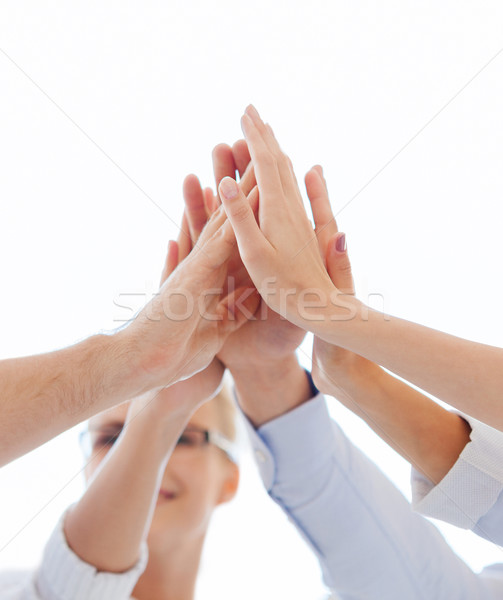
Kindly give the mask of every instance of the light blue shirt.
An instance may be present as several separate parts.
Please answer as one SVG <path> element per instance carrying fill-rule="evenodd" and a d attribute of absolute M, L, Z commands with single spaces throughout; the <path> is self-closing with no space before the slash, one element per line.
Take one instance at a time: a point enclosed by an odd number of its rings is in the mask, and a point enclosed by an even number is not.
<path fill-rule="evenodd" d="M 319 559 L 326 585 L 343 600 L 486 600 L 503 599 L 503 571 L 500 565 L 478 574 L 474 573 L 451 549 L 435 527 L 421 516 L 412 512 L 410 504 L 378 468 L 349 441 L 338 425 L 330 419 L 324 398 L 321 394 L 303 405 L 255 430 L 247 423 L 251 443 L 263 482 L 270 496 L 285 512 Z"/>

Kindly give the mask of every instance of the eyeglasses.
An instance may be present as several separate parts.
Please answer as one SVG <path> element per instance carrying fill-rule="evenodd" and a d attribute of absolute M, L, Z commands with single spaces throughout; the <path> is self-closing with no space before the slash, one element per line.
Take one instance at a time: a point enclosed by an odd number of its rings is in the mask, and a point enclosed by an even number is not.
<path fill-rule="evenodd" d="M 237 454 L 235 444 L 229 440 L 218 431 L 202 429 L 194 426 L 188 426 L 182 433 L 177 441 L 175 448 L 200 448 L 210 444 L 218 448 L 224 452 L 231 461 L 237 463 Z M 104 428 L 97 430 L 84 430 L 79 433 L 79 442 L 85 457 L 89 459 L 93 453 L 108 452 L 120 436 L 122 429 L 121 425 L 116 427 Z"/>

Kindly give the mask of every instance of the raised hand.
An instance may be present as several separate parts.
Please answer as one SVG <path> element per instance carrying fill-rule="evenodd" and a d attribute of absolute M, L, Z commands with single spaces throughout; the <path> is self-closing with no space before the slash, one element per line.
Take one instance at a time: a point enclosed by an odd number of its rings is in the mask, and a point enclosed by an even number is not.
<path fill-rule="evenodd" d="M 295 324 L 315 332 L 319 324 L 320 310 L 312 320 L 308 304 L 313 295 L 318 302 L 326 305 L 327 316 L 343 312 L 336 302 L 339 292 L 332 283 L 320 256 L 315 234 L 305 212 L 300 192 L 289 159 L 281 150 L 270 127 L 264 124 L 253 107 L 249 107 L 242 119 L 242 126 L 254 165 L 259 192 L 258 223 L 244 193 L 231 178 L 225 178 L 220 182 L 219 191 L 227 213 L 235 231 L 241 257 L 257 289 L 268 306 Z"/>
<path fill-rule="evenodd" d="M 329 198 L 328 191 L 321 166 L 315 166 L 307 174 L 305 178 L 306 189 L 310 203 L 315 225 L 315 231 L 321 256 L 331 280 L 340 293 L 353 296 L 355 292 L 354 283 L 351 266 L 346 247 L 345 234 L 338 231 L 337 223 L 333 214 Z M 346 382 L 349 376 L 353 377 L 358 371 L 363 377 L 366 369 L 372 369 L 376 367 L 373 363 L 350 351 L 333 344 L 327 342 L 315 335 L 313 344 L 312 367 L 312 374 L 316 385 L 320 391 L 334 396 L 342 401 L 349 401 Z"/>
<path fill-rule="evenodd" d="M 225 288 L 229 261 L 236 247 L 234 233 L 222 207 L 215 211 L 202 231 L 197 245 L 183 261 L 177 261 L 181 247 L 187 243 L 185 232 L 181 234 L 180 243 L 171 242 L 167 260 L 167 273 L 174 264 L 180 262 L 161 287 L 159 294 L 143 309 L 135 320 L 123 333 L 134 338 L 141 360 L 146 389 L 168 385 L 197 373 L 209 365 L 231 332 L 236 330 L 253 315 L 258 306 L 259 298 L 243 286 L 228 292 Z"/>
<path fill-rule="evenodd" d="M 305 331 L 292 324 L 270 308 L 262 299 L 259 308 L 251 320 L 229 336 L 218 354 L 218 358 L 229 368 L 235 377 L 239 376 L 238 371 L 252 370 L 263 365 L 272 366 L 270 361 L 281 361 L 292 356 L 305 335 Z M 235 179 L 237 171 L 241 178 L 239 185 L 242 192 L 255 207 L 258 199 L 254 171 L 251 164 L 247 145 L 244 140 L 239 140 L 232 148 L 224 144 L 217 145 L 212 154 L 215 180 L 217 188 L 224 177 Z M 199 182 L 195 176 L 191 175 L 186 178 L 184 186 L 185 212 L 193 244 L 197 244 L 198 235 L 204 224 L 204 215 L 208 218 L 212 208 L 219 205 L 220 199 L 207 189 L 203 191 Z M 229 261 L 228 275 L 235 287 L 254 286 L 236 248 L 236 251 Z"/>

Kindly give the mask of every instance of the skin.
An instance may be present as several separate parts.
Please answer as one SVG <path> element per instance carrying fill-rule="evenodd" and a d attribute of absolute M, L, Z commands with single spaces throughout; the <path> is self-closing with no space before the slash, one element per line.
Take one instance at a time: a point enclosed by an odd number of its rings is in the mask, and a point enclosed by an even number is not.
<path fill-rule="evenodd" d="M 427 397 L 385 371 L 376 364 L 358 355 L 315 336 L 313 348 L 313 377 L 320 390 L 335 397 L 364 420 L 393 448 L 434 483 L 438 483 L 449 471 L 470 439 L 470 427 L 464 419 L 447 411 Z M 291 410 L 311 397 L 305 375 L 296 358 L 295 351 L 304 336 L 304 332 L 269 309 L 265 320 L 252 320 L 228 338 L 218 356 L 230 370 L 234 379 L 239 402 L 246 415 L 257 427 Z M 344 294 L 353 298 L 355 292 L 351 266 L 345 244 L 345 235 L 338 232 L 321 167 L 315 166 L 305 176 L 306 190 L 311 206 L 320 256 L 334 286 Z M 223 177 L 234 177 L 248 165 L 249 155 L 247 147 L 241 140 L 232 147 L 221 144 L 213 150 L 214 173 L 217 189 Z M 189 224 L 199 218 L 202 226 L 202 191 L 195 186 L 190 196 L 185 195 L 186 214 Z M 246 188 L 251 189 L 250 182 L 245 182 Z M 246 194 L 242 181 L 239 187 Z"/>
<path fill-rule="evenodd" d="M 141 542 L 147 537 L 149 548 L 149 562 L 133 593 L 139 599 L 192 598 L 205 534 L 213 508 L 234 496 L 239 475 L 236 467 L 215 447 L 206 447 L 198 450 L 172 449 L 176 440 L 186 423 L 210 429 L 217 428 L 218 419 L 211 402 L 201 405 L 201 399 L 208 397 L 221 377 L 222 362 L 215 358 L 206 370 L 191 378 L 163 390 L 157 395 L 151 393 L 137 399 L 128 407 L 122 404 L 91 419 L 90 428 L 99 430 L 126 421 L 127 426 L 105 460 L 104 453 L 92 459 L 85 473 L 91 482 L 84 496 L 68 515 L 65 524 L 66 537 L 73 550 L 84 560 L 102 570 L 120 572 L 130 568 L 138 558 Z M 239 377 L 239 398 L 244 409 L 253 416 L 257 425 L 286 412 L 309 398 L 310 392 L 305 373 L 295 358 L 295 349 L 305 335 L 286 321 L 274 318 L 269 327 L 274 329 L 278 341 L 267 358 L 271 362 L 266 365 L 261 353 L 269 337 L 268 328 L 257 320 L 243 337 L 234 337 L 218 356 L 228 360 L 234 375 Z M 183 227 L 192 234 L 191 245 L 196 244 L 205 223 L 218 205 L 218 199 L 202 190 L 197 178 L 189 175 L 184 185 L 186 208 Z M 214 151 L 215 174 L 228 172 L 233 150 L 222 145 Z M 171 245 L 162 279 L 166 279 L 175 266 L 176 258 Z M 245 278 L 238 254 L 231 259 L 233 275 Z M 241 174 L 249 161 L 242 158 L 243 145 L 238 144 L 236 162 L 241 162 Z M 233 355 L 243 357 L 245 347 L 248 363 L 230 360 Z M 160 489 L 176 497 L 158 501 Z M 243 182 L 252 190 L 254 176 Z M 186 245 L 181 252 L 190 251 Z"/>
<path fill-rule="evenodd" d="M 141 543 L 147 541 L 149 552 L 148 566 L 138 582 L 133 594 L 138 600 L 176 598 L 182 600 L 192 600 L 204 539 L 214 507 L 230 500 L 238 488 L 239 470 L 220 449 L 210 445 L 199 448 L 173 447 L 186 424 L 206 429 L 219 429 L 219 413 L 211 401 L 202 405 L 190 416 L 188 407 L 195 406 L 185 381 L 163 392 L 154 400 L 145 397 L 111 409 L 92 418 L 89 427 L 98 432 L 127 425 L 109 453 L 97 446 L 86 469 L 86 477 L 90 483 L 84 496 L 66 517 L 65 532 L 69 545 L 78 556 L 101 571 L 122 572 L 132 567 L 138 559 Z M 174 407 L 184 405 L 181 413 Z"/>
<path fill-rule="evenodd" d="M 0 465 L 6 464 L 75 424 L 122 401 L 191 376 L 209 365 L 229 334 L 241 326 L 256 310 L 259 299 L 253 295 L 239 304 L 247 290 L 243 288 L 230 292 L 205 294 L 205 290 L 223 289 L 230 257 L 235 248 L 235 237 L 223 209 L 214 212 L 203 232 L 198 245 L 162 286 L 158 296 L 148 303 L 128 327 L 111 335 L 98 335 L 72 347 L 43 355 L 0 361 L 0 378 L 2 382 L 0 434 Z M 178 264 L 177 255 L 185 256 L 190 245 L 190 238 L 185 230 L 179 242 L 170 245 L 170 260 Z M 179 292 L 195 301 L 200 309 L 193 310 L 187 318 L 179 318 L 186 312 L 186 305 Z"/>
<path fill-rule="evenodd" d="M 254 166 L 260 197 L 257 221 L 245 195 L 231 178 L 226 177 L 220 182 L 219 193 L 235 232 L 241 257 L 254 284 L 268 306 L 298 326 L 313 333 L 322 340 L 350 351 L 384 367 L 451 405 L 496 428 L 503 429 L 503 412 L 501 408 L 501 390 L 503 386 L 503 349 L 465 340 L 394 317 L 388 317 L 366 306 L 354 297 L 342 294 L 328 275 L 317 247 L 316 238 L 302 204 L 302 200 L 289 159 L 281 150 L 271 128 L 264 124 L 254 107 L 249 107 L 242 119 L 242 126 Z M 306 306 L 307 289 L 317 298 L 317 306 Z"/>
<path fill-rule="evenodd" d="M 431 481 L 436 484 L 440 482 L 454 464 L 470 439 L 470 426 L 464 419 L 446 410 L 424 395 L 385 371 L 375 363 L 315 336 L 313 347 L 313 377 L 320 390 L 335 397 L 361 418 L 385 441 Z M 345 245 L 345 234 L 339 232 L 331 208 L 326 184 L 321 167 L 315 166 L 306 176 L 306 187 L 311 205 L 320 252 L 334 285 L 345 294 L 354 295 L 355 291 L 351 265 Z"/>
<path fill-rule="evenodd" d="M 218 358 L 231 372 L 241 408 L 251 422 L 257 427 L 295 408 L 311 397 L 311 391 L 305 371 L 299 364 L 295 351 L 305 337 L 305 331 L 281 317 L 262 300 L 254 318 L 228 337 L 218 354 Z M 241 139 L 231 147 L 220 143 L 212 152 L 215 181 L 217 189 L 223 178 L 240 176 L 240 188 L 256 208 L 256 198 L 252 195 L 256 189 L 255 174 L 250 165 L 250 156 L 246 142 Z M 192 175 L 187 178 L 184 188 L 185 212 L 194 245 L 200 233 L 210 215 L 220 204 L 220 198 L 204 192 L 197 178 Z M 235 255 L 231 258 L 228 274 L 237 281 L 236 285 L 253 285 L 236 248 Z"/>
<path fill-rule="evenodd" d="M 68 513 L 63 527 L 70 548 L 84 561 L 101 571 L 121 573 L 129 569 L 138 561 L 141 543 L 147 540 L 149 548 L 149 565 L 135 587 L 134 598 L 154 600 L 169 598 L 192 600 L 204 540 L 211 515 L 216 506 L 231 499 L 236 493 L 240 472 L 221 450 L 211 445 L 198 448 L 176 447 L 177 440 L 187 425 L 210 430 L 219 430 L 219 415 L 214 403 L 208 402 L 219 390 L 224 369 L 219 360 L 212 360 L 208 367 L 191 377 L 168 387 L 148 392 L 131 402 L 106 411 L 91 419 L 89 429 L 99 434 L 121 433 L 111 452 L 105 453 L 106 447 L 97 445 L 86 468 L 86 477 L 91 481 L 83 497 Z M 194 249 L 191 242 L 179 241 L 169 243 L 167 259 L 161 276 L 161 289 Z M 188 231 L 188 221 L 184 217 L 182 233 Z"/>

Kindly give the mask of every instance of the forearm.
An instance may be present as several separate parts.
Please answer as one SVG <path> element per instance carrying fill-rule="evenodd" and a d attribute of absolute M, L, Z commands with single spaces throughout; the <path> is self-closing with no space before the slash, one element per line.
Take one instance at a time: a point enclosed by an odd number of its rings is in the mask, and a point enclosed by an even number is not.
<path fill-rule="evenodd" d="M 5 360 L 0 362 L 1 400 L 0 439 L 0 464 L 4 464 L 31 450 L 90 416 L 138 393 L 134 385 L 143 385 L 135 369 L 135 353 L 130 339 L 120 334 L 108 335 L 97 335 L 71 347 L 41 355 Z"/>
<path fill-rule="evenodd" d="M 235 384 L 237 397 L 242 410 L 253 425 L 257 427 L 295 408 L 312 397 L 312 391 L 305 370 L 301 367 L 294 352 L 291 356 L 277 361 L 271 361 L 266 364 L 248 364 L 240 367 L 230 368 Z"/>
<path fill-rule="evenodd" d="M 261 427 L 257 432 L 250 430 L 252 445 L 262 460 L 258 463 L 265 485 L 271 496 L 289 516 L 320 560 L 326 583 L 342 598 L 364 600 L 372 598 L 401 599 L 487 599 L 483 582 L 460 561 L 431 524 L 411 512 L 409 504 L 372 462 L 350 443 L 338 426 L 331 422 L 321 396 L 286 415 Z"/>
<path fill-rule="evenodd" d="M 81 559 L 102 571 L 121 573 L 132 567 L 138 559 L 141 544 L 146 538 L 158 497 L 161 480 L 169 457 L 177 440 L 190 416 L 188 411 L 184 417 L 181 413 L 166 419 L 144 417 L 143 413 L 129 422 L 120 438 L 94 477 L 81 500 L 69 513 L 65 522 L 65 532 L 69 546 Z"/>
<path fill-rule="evenodd" d="M 352 317 L 339 321 L 331 321 L 329 316 L 311 326 L 322 339 L 350 350 L 386 368 L 449 404 L 495 427 L 503 429 L 503 413 L 501 409 L 501 391 L 503 387 L 503 350 L 463 339 L 394 317 L 389 317 L 365 307 L 355 299 L 351 304 L 353 311 Z"/>
<path fill-rule="evenodd" d="M 328 391 L 367 423 L 377 434 L 431 481 L 436 484 L 441 481 L 455 463 L 463 449 L 470 440 L 470 426 L 466 421 L 457 415 L 446 410 L 432 400 L 369 361 L 357 357 L 350 369 L 334 370 L 331 377 L 338 385 Z"/>

